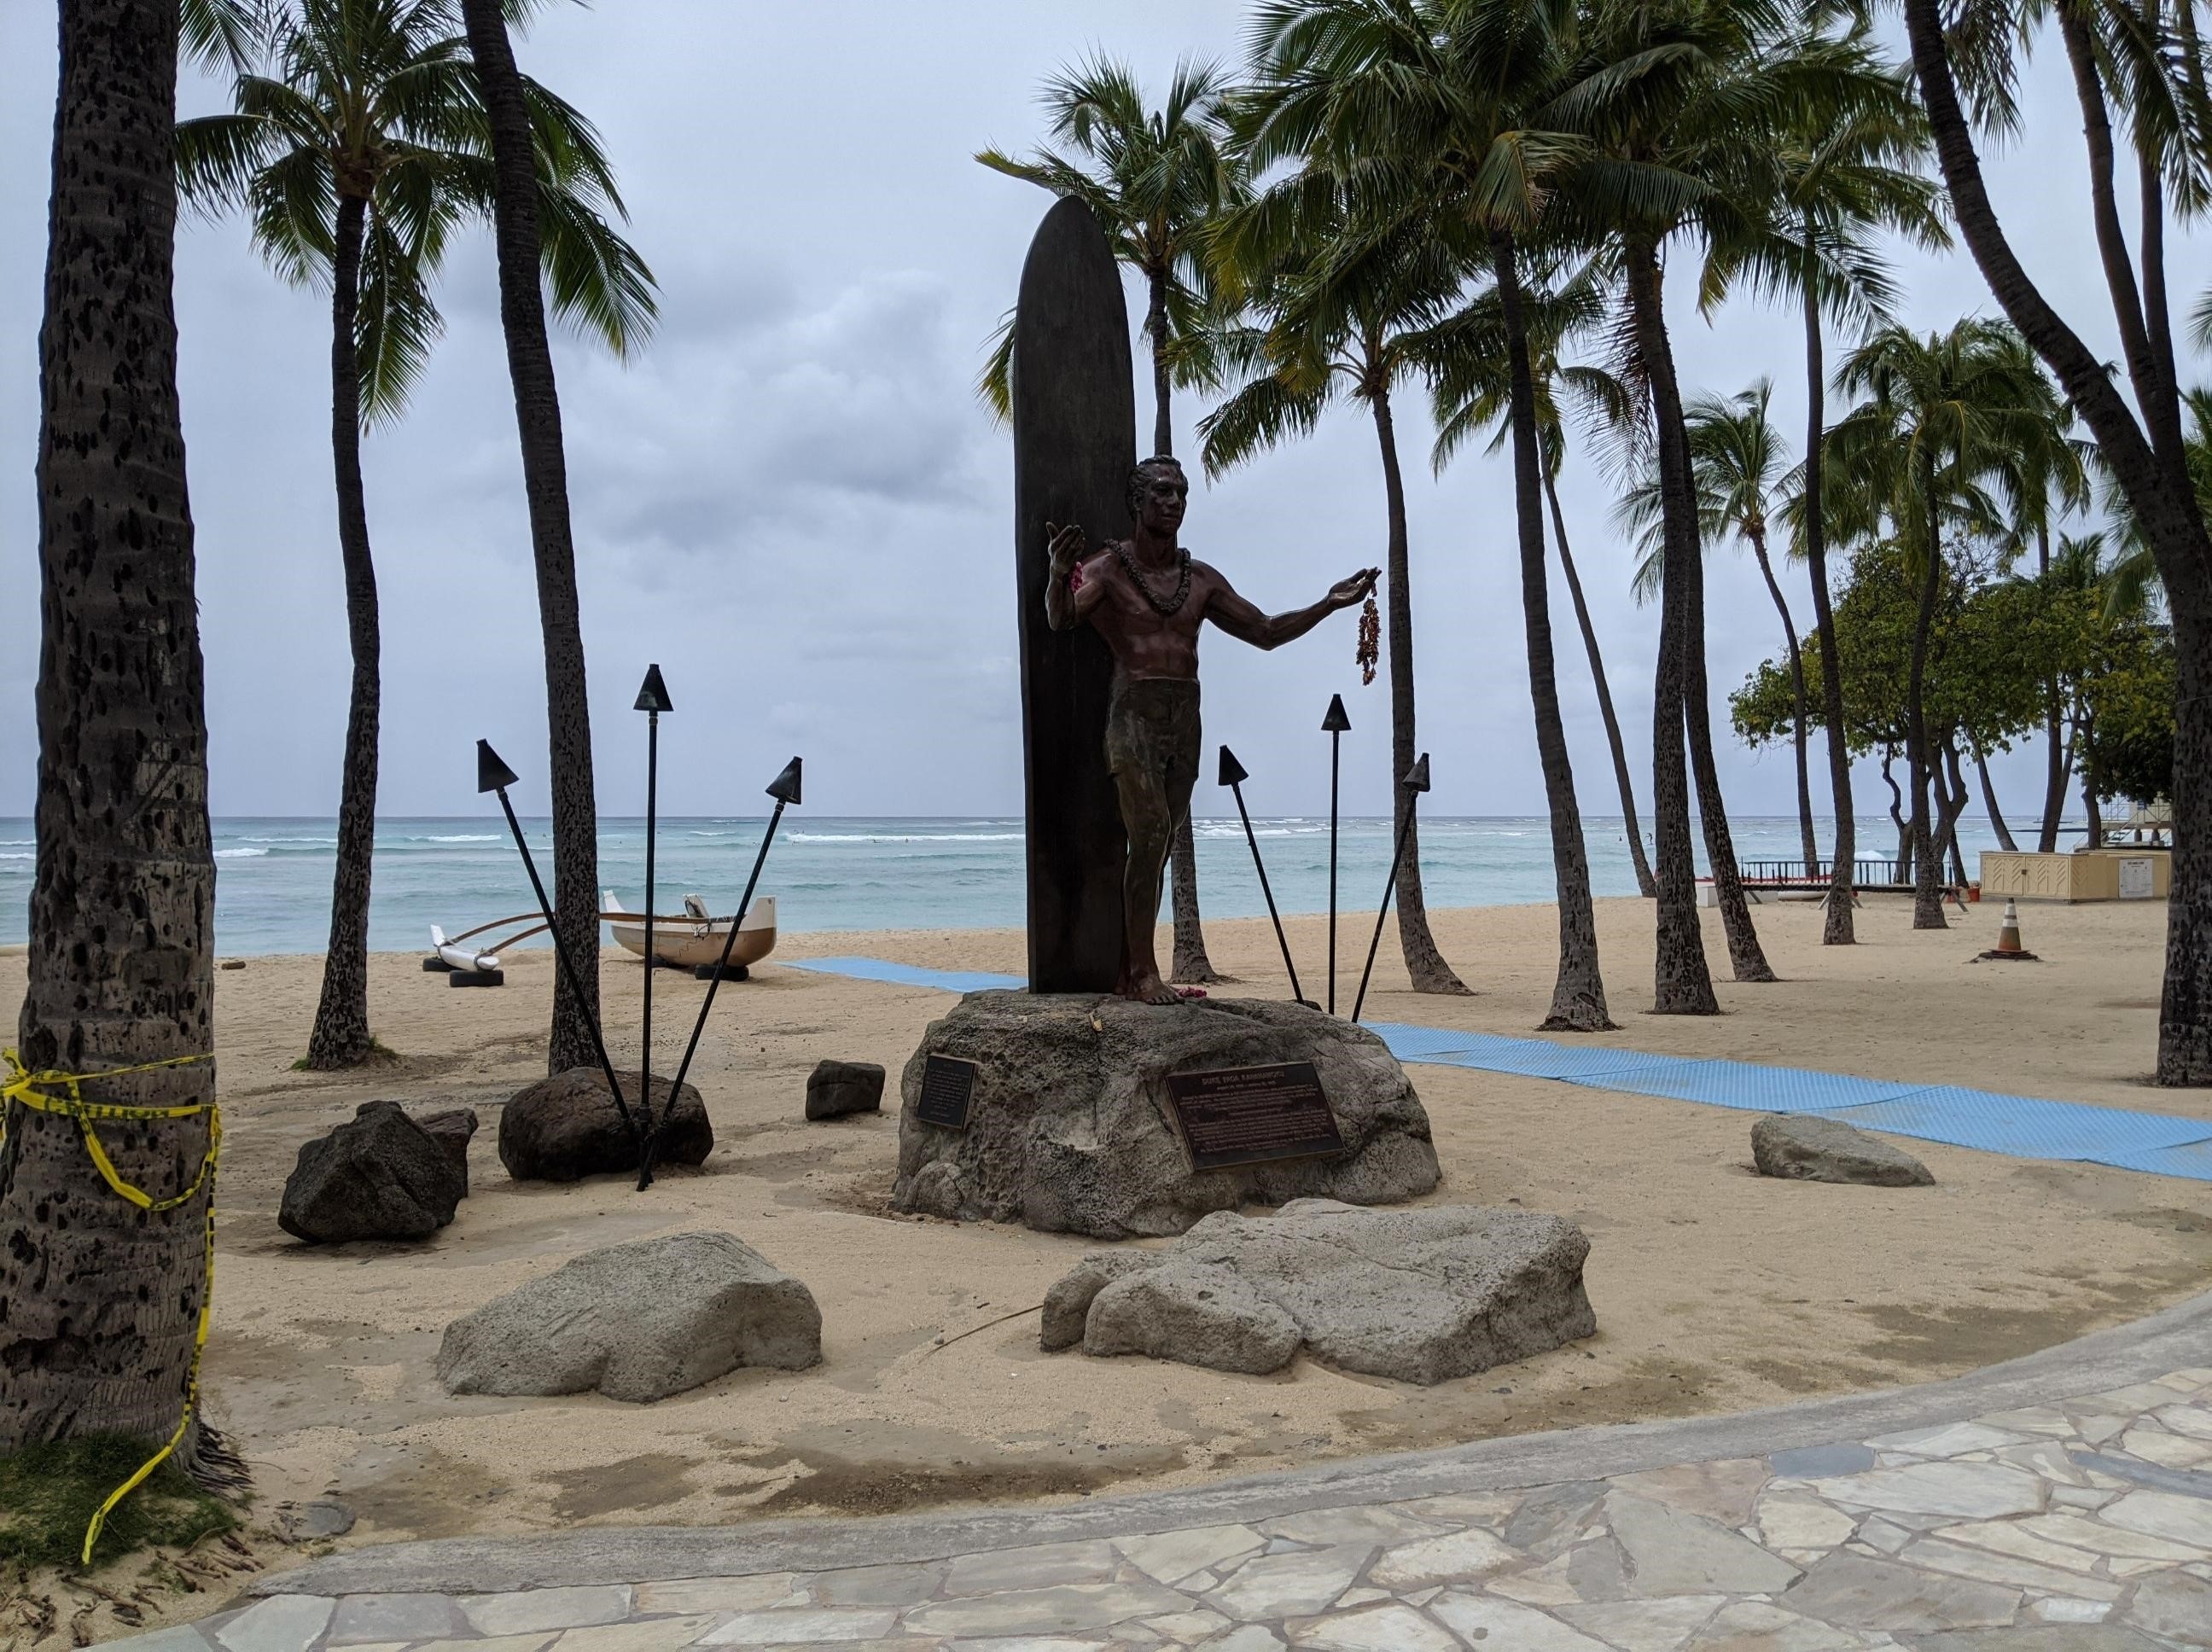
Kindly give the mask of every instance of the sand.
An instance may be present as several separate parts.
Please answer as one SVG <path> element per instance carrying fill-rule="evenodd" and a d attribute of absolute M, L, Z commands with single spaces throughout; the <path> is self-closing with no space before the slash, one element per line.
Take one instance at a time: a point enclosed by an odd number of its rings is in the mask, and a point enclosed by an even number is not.
<path fill-rule="evenodd" d="M 399 1064 L 342 1078 L 295 1073 L 319 986 L 313 958 L 256 958 L 217 976 L 221 1092 L 228 1125 L 208 1408 L 252 1463 L 264 1526 L 290 1504 L 332 1495 L 359 1516 L 342 1546 L 469 1533 L 520 1533 L 580 1521 L 715 1523 L 799 1512 L 872 1513 L 964 1501 L 1062 1497 L 1577 1424 L 1725 1411 L 1954 1375 L 2137 1315 L 2203 1289 L 2212 1267 L 2212 1185 L 1909 1143 L 1938 1176 L 1933 1189 L 1870 1189 L 1766 1181 L 1752 1173 L 1745 1114 L 1437 1066 L 1413 1067 L 1446 1175 L 1437 1200 L 1516 1204 L 1580 1222 L 1593 1241 L 1587 1281 L 1601 1329 L 1588 1343 L 1425 1391 L 1305 1363 L 1270 1378 L 1037 1351 L 1036 1304 L 1091 1241 L 892 1215 L 896 1113 L 810 1126 L 799 1117 L 805 1072 L 823 1055 L 900 1066 L 948 996 L 765 965 L 720 995 L 696 1071 L 718 1139 L 702 1170 L 670 1172 L 643 1195 L 619 1178 L 563 1187 L 511 1183 L 494 1150 L 499 1103 L 541 1072 L 550 955 L 522 952 L 501 991 L 454 991 L 408 954 L 374 960 L 372 1018 Z M 2027 909 L 2027 941 L 2041 964 L 1971 963 L 1996 937 L 1997 908 L 1980 906 L 1950 932 L 1913 933 L 1905 902 L 1869 899 L 1856 949 L 1822 949 L 1815 906 L 1769 903 L 1757 916 L 1780 984 L 1718 987 L 1726 1014 L 1702 1020 L 1649 1016 L 1651 908 L 1630 899 L 1599 903 L 1615 1032 L 1598 1041 L 2212 1117 L 2212 1095 L 2149 1089 L 2164 913 L 2149 904 Z M 745 1372 L 657 1405 L 447 1397 L 431 1369 L 449 1320 L 586 1248 L 697 1225 L 730 1229 L 811 1286 L 823 1309 L 825 1362 L 805 1374 Z M 275 1224 L 280 1188 L 300 1145 L 374 1096 L 480 1109 L 471 1194 L 453 1226 L 422 1245 L 301 1246 Z M 1531 906 L 1437 914 L 1437 938 L 1477 995 L 1416 998 L 1387 952 L 1368 1017 L 1522 1034 L 1535 1028 L 1549 996 L 1555 914 Z M 939 967 L 1019 970 L 1018 932 L 792 936 L 778 957 L 859 953 Z M 1266 924 L 1210 925 L 1212 957 L 1255 996 L 1287 991 Z M 611 951 L 602 969 L 617 1060 L 635 1060 L 640 969 Z M 657 1045 L 672 1060 L 704 987 L 671 973 L 656 981 Z M 1318 975 L 1322 921 L 1297 919 L 1292 940 Z M 21 995 L 21 955 L 0 958 L 0 1009 Z M 1347 926 L 1343 951 L 1356 966 L 1371 917 Z M 1727 974 L 1716 914 L 1705 914 L 1716 978 Z M 258 1561 L 283 1564 L 286 1551 L 262 1537 Z"/>

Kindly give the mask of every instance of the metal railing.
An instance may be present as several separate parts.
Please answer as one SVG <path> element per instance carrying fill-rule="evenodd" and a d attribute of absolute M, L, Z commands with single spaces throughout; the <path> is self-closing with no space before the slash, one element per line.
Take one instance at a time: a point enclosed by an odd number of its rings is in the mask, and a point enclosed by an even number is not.
<path fill-rule="evenodd" d="M 1820 871 L 1808 876 L 1803 859 L 1795 857 L 1785 859 L 1748 859 L 1739 862 L 1739 877 L 1747 884 L 1820 888 L 1827 886 L 1832 879 L 1833 861 L 1826 859 L 1816 862 Z M 1905 887 L 1911 882 L 1904 863 L 1893 859 L 1858 858 L 1853 860 L 1852 882 L 1856 888 Z"/>

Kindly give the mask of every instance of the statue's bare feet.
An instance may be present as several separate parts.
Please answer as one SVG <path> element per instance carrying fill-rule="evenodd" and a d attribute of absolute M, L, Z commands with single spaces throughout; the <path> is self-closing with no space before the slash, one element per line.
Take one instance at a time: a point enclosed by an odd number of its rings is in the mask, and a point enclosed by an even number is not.
<path fill-rule="evenodd" d="M 1120 994 L 1136 1002 L 1165 1005 L 1176 1004 L 1182 1000 L 1175 988 L 1164 981 L 1156 970 L 1146 970 L 1133 973 L 1124 982 Z"/>

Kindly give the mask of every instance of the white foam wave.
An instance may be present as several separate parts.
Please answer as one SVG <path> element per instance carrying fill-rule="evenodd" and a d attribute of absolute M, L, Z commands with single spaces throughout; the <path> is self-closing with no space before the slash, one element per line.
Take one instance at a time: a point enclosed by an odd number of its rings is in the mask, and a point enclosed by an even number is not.
<path fill-rule="evenodd" d="M 255 847 L 220 849 L 214 852 L 214 858 L 219 859 L 244 858 L 259 858 L 268 856 L 270 852 L 269 848 Z"/>
<path fill-rule="evenodd" d="M 458 834 L 454 835 L 434 835 L 426 838 L 427 841 L 444 843 L 481 842 L 501 841 L 500 834 Z"/>
<path fill-rule="evenodd" d="M 793 841 L 871 843 L 977 842 L 1020 841 L 1024 835 L 1019 832 L 925 834 L 819 834 L 793 831 L 786 835 Z"/>
<path fill-rule="evenodd" d="M 36 859 L 35 854 L 24 853 L 7 853 L 0 854 L 0 860 L 14 860 L 28 861 Z"/>

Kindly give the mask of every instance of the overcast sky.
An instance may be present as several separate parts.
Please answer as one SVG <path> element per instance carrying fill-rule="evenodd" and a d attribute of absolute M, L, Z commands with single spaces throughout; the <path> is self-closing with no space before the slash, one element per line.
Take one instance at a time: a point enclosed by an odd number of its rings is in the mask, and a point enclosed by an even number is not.
<path fill-rule="evenodd" d="M 1007 305 L 1046 195 L 975 164 L 976 148 L 1032 143 L 1040 80 L 1092 46 L 1130 58 L 1157 88 L 1179 53 L 1236 58 L 1247 8 L 1237 0 L 965 0 L 957 8 L 838 0 L 605 0 L 595 9 L 556 8 L 518 48 L 522 64 L 599 122 L 633 210 L 632 236 L 661 282 L 662 326 L 643 355 L 625 367 L 569 339 L 556 343 L 603 813 L 641 813 L 643 728 L 629 708 L 647 662 L 660 662 L 678 711 L 663 726 L 663 810 L 750 813 L 792 751 L 806 756 L 810 812 L 956 814 L 1018 811 L 1021 766 L 1011 556 L 1011 446 L 971 394 L 986 338 Z M 276 282 L 234 219 L 182 229 L 177 296 L 217 814 L 333 812 L 349 672 L 328 448 L 328 301 Z M 487 234 L 453 258 L 438 295 L 449 326 L 404 422 L 373 435 L 364 454 L 385 635 L 381 813 L 474 813 L 472 739 L 488 735 L 524 776 L 520 804 L 544 807 L 544 679 L 517 440 Z M 1430 479 L 1426 422 L 1411 394 L 1400 408 L 1409 483 L 1422 744 L 1434 751 L 1436 811 L 1480 814 L 1540 811 L 1506 467 L 1477 454 Z M 34 774 L 36 357 L 55 69 L 52 5 L 8 0 L 0 27 L 0 813 L 27 813 Z M 1347 407 L 1314 438 L 1195 491 L 1185 538 L 1265 608 L 1297 606 L 1383 553 L 1383 501 L 1372 427 Z M 1387 805 L 1387 687 L 1358 685 L 1352 613 L 1265 657 L 1212 633 L 1205 647 L 1207 738 L 1236 745 L 1265 813 L 1326 806 L 1325 705 L 1342 690 L 1355 726 L 1346 744 L 1347 808 L 1379 813 Z M 2000 210 L 2037 276 L 2100 349 L 2112 350 L 2087 222 L 2078 117 L 2053 54 L 2032 75 L 2026 137 L 1992 165 Z M 1654 613 L 1634 606 L 1605 477 L 1577 457 L 1565 484 L 1567 513 L 1646 805 Z M 1709 323 L 1691 313 L 1676 270 L 1675 337 L 1686 387 L 1731 392 L 1771 374 L 1778 422 L 1802 433 L 1802 332 L 1796 318 L 1745 301 Z M 1711 678 L 1723 731 L 1727 692 L 1779 644 L 1778 623 L 1748 558 L 1725 548 L 1711 555 Z M 1583 808 L 1617 811 L 1586 665 L 1555 577 L 1559 672 Z M 1970 259 L 1905 256 L 1905 320 L 1929 328 L 1996 308 Z M 1724 738 L 1722 773 L 1735 812 L 1794 810 L 1787 750 L 1753 755 Z M 2039 751 L 2002 762 L 1998 782 L 2016 823 L 2040 797 Z M 2171 249 L 2177 295 L 2197 291 L 2208 264 L 2203 239 Z M 217 106 L 224 87 L 187 87 L 187 113 Z M 1788 575 L 1802 628 L 1811 622 L 1802 569 Z M 1878 779 L 1862 770 L 1860 813 L 1883 806 Z M 1179 449 L 1204 408 L 1186 398 L 1177 417 Z"/>

